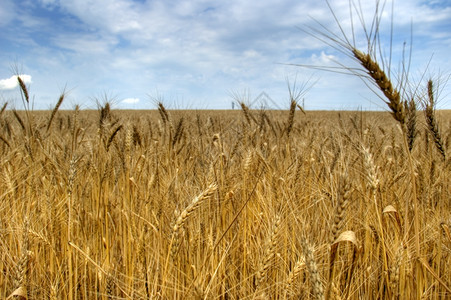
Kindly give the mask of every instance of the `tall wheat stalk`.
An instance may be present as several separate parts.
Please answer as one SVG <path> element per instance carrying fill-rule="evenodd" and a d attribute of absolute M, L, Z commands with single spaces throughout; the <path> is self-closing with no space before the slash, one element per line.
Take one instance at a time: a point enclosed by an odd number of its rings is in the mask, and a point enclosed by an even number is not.
<path fill-rule="evenodd" d="M 390 63 L 385 69 L 381 67 L 377 59 L 379 53 L 382 58 L 380 35 L 379 30 L 383 11 L 380 10 L 380 2 L 376 0 L 376 7 L 371 27 L 367 28 L 359 4 L 356 5 L 350 2 L 351 12 L 353 6 L 361 23 L 362 28 L 366 35 L 366 41 L 368 45 L 367 53 L 360 50 L 355 46 L 355 36 L 349 39 L 334 12 L 329 2 L 327 2 L 331 12 L 339 28 L 342 35 L 341 37 L 322 27 L 324 31 L 311 28 L 310 34 L 319 39 L 331 45 L 358 62 L 364 70 L 357 70 L 350 68 L 342 67 L 348 72 L 374 84 L 385 97 L 384 101 L 387 105 L 391 112 L 392 117 L 396 120 L 401 128 L 403 135 L 403 146 L 407 154 L 411 180 L 411 198 L 406 197 L 405 204 L 405 228 L 410 228 L 410 221 L 413 220 L 413 226 L 414 230 L 413 237 L 416 258 L 421 257 L 420 234 L 420 215 L 418 198 L 416 192 L 416 175 L 414 164 L 409 145 L 409 132 L 406 125 L 408 120 L 406 111 L 407 101 L 401 98 L 405 94 L 404 87 L 409 86 L 408 79 L 408 67 L 402 70 L 401 80 L 397 89 L 392 82 L 390 76 Z M 420 281 L 418 285 L 417 296 L 419 298 L 424 286 L 424 282 Z M 417 276 L 421 275 L 422 266 L 417 263 L 416 268 Z M 408 231 L 406 229 L 405 241 L 409 241 Z M 413 203 L 413 212 L 410 214 L 410 207 Z M 387 60 L 391 63 L 391 57 Z M 352 27 L 354 31 L 354 23 Z"/>

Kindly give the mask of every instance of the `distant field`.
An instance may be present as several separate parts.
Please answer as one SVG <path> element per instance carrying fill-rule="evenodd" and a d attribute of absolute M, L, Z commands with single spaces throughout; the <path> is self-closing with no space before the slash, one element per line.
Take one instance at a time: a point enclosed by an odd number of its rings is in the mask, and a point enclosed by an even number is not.
<path fill-rule="evenodd" d="M 442 151 L 437 146 L 437 138 L 427 125 L 422 111 L 416 112 L 415 137 L 406 139 L 401 128 L 389 112 L 319 112 L 247 110 L 221 111 L 167 111 L 162 104 L 154 111 L 114 111 L 106 104 L 97 111 L 3 111 L 0 117 L 0 270 L 0 298 L 45 299 L 411 299 L 420 294 L 426 299 L 449 299 L 451 295 L 451 169 L 449 155 L 451 132 L 451 111 L 436 111 Z"/>

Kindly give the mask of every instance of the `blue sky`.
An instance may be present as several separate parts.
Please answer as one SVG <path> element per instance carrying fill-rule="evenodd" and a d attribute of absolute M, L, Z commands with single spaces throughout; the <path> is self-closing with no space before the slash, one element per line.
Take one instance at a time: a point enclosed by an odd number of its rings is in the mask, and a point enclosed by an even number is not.
<path fill-rule="evenodd" d="M 96 100 L 111 99 L 116 108 L 154 109 L 156 100 L 161 100 L 168 108 L 229 109 L 235 95 L 256 108 L 262 104 L 252 102 L 263 91 L 274 101 L 266 104 L 271 108 L 287 109 L 289 105 L 287 81 L 300 87 L 310 87 L 303 96 L 306 109 L 386 109 L 382 101 L 357 77 L 292 66 L 288 64 L 337 66 L 336 61 L 352 67 L 358 66 L 355 62 L 301 30 L 311 26 L 318 28 L 312 18 L 334 32 L 339 32 L 325 1 L 321 0 L 269 0 L 252 1 L 240 0 L 220 1 L 198 0 L 182 1 L 142 0 L 1 0 L 0 15 L 0 104 L 6 101 L 21 109 L 20 97 L 13 76 L 17 70 L 23 75 L 34 98 L 34 109 L 47 109 L 53 106 L 64 89 L 68 92 L 63 108 L 71 108 L 77 103 L 83 108 L 96 108 Z M 399 0 L 394 3 L 392 76 L 394 80 L 399 69 L 404 41 L 409 46 L 413 31 L 413 48 L 411 68 L 411 83 L 423 87 L 426 79 L 440 77 L 438 109 L 451 108 L 451 89 L 445 83 L 451 72 L 449 53 L 451 46 L 451 4 L 449 0 L 439 1 Z M 349 0 L 330 0 L 331 5 L 347 35 L 351 36 Z M 388 52 L 392 4 L 389 0 L 382 15 L 381 36 L 384 51 Z M 364 16 L 368 23 L 374 12 L 374 0 L 360 0 Z M 358 46 L 365 50 L 365 41 L 362 29 L 354 14 L 355 32 Z"/>

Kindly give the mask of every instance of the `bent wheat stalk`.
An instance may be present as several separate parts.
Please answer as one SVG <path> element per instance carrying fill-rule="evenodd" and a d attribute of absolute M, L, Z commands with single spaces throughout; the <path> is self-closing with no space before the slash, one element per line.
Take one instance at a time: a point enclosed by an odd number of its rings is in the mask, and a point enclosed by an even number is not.
<path fill-rule="evenodd" d="M 421 253 L 420 240 L 420 234 L 419 201 L 416 192 L 416 175 L 413 159 L 409 149 L 409 144 L 406 125 L 407 119 L 407 115 L 405 109 L 405 101 L 403 101 L 401 95 L 404 91 L 405 87 L 409 86 L 408 79 L 408 66 L 406 67 L 403 62 L 398 88 L 395 87 L 390 78 L 390 74 L 391 57 L 389 60 L 387 67 L 385 67 L 382 50 L 382 45 L 380 32 L 381 22 L 383 12 L 380 8 L 381 2 L 376 0 L 376 7 L 370 28 L 365 24 L 361 5 L 350 1 L 352 36 L 352 40 L 347 36 L 344 29 L 333 10 L 329 2 L 326 0 L 334 19 L 341 32 L 341 37 L 330 30 L 320 23 L 321 30 L 310 28 L 309 34 L 328 45 L 336 49 L 351 58 L 357 61 L 364 69 L 359 69 L 347 67 L 339 63 L 339 69 L 344 70 L 344 73 L 357 76 L 364 80 L 369 79 L 383 94 L 386 99 L 384 101 L 388 106 L 394 119 L 398 122 L 401 127 L 403 135 L 403 143 L 406 150 L 407 157 L 411 178 L 411 197 L 406 197 L 405 206 L 405 223 L 406 233 L 404 237 L 405 241 L 412 240 L 415 246 L 416 257 L 420 257 Z M 356 46 L 352 16 L 353 8 L 360 20 L 360 24 L 365 34 L 365 37 L 368 48 L 367 53 L 358 50 Z M 414 237 L 409 237 L 407 228 L 409 228 L 411 219 L 413 221 Z M 423 282 L 419 282 L 416 296 L 421 297 L 421 290 L 423 290 Z M 336 68 L 312 67 L 318 69 L 323 69 L 340 73 Z M 421 265 L 417 263 L 417 275 L 421 275 Z M 391 52 L 391 42 L 389 51 Z M 381 60 L 377 61 L 380 56 Z"/>

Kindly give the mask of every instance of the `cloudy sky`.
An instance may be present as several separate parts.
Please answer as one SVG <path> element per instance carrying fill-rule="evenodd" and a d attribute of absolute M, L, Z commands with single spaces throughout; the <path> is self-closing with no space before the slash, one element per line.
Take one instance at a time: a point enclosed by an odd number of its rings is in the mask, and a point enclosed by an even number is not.
<path fill-rule="evenodd" d="M 29 87 L 36 109 L 47 109 L 53 107 L 63 89 L 67 92 L 66 109 L 78 104 L 83 108 L 96 108 L 96 101 L 112 100 L 116 108 L 154 108 L 158 99 L 170 108 L 215 109 L 228 109 L 237 97 L 254 107 L 264 105 L 253 100 L 264 91 L 272 99 L 265 102 L 268 107 L 284 109 L 289 107 L 287 82 L 306 91 L 303 96 L 306 109 L 386 109 L 383 103 L 358 77 L 289 65 L 296 64 L 332 67 L 340 63 L 350 67 L 358 67 L 356 63 L 335 49 L 319 41 L 304 31 L 321 28 L 314 20 L 333 32 L 341 35 L 325 0 L 238 0 L 222 1 L 198 0 L 1 0 L 0 15 L 0 104 L 6 101 L 20 109 L 21 101 L 14 76 L 18 71 Z M 451 71 L 449 52 L 451 45 L 451 2 L 447 0 L 399 0 L 394 3 L 392 56 L 391 65 L 394 81 L 399 74 L 404 44 L 408 58 L 412 39 L 411 72 L 411 84 L 423 87 L 425 78 L 440 79 L 438 108 L 451 108 L 449 83 L 445 85 Z M 330 0 L 334 12 L 348 37 L 352 36 L 349 0 Z M 389 40 L 392 4 L 388 0 L 382 18 L 380 37 L 384 54 L 388 58 L 390 46 Z M 371 17 L 374 13 L 374 0 L 361 0 L 361 10 L 367 28 L 371 28 Z M 366 43 L 358 17 L 354 11 L 353 20 L 357 46 L 365 51 Z"/>

